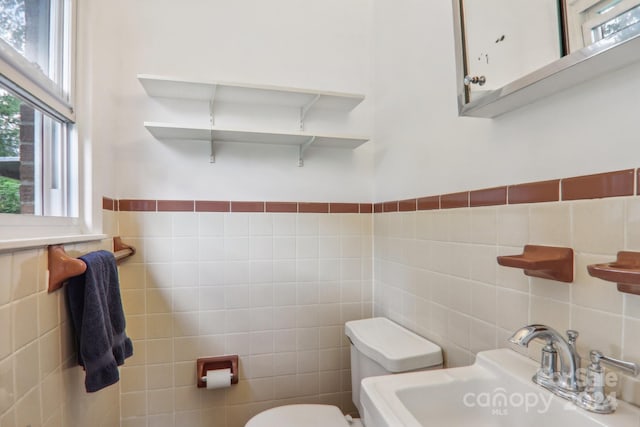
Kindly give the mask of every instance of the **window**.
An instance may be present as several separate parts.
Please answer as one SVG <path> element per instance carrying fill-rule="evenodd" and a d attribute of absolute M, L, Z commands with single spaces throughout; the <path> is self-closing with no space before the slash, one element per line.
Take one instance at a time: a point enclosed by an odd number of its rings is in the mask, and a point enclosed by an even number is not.
<path fill-rule="evenodd" d="M 640 6 L 635 6 L 634 8 L 609 19 L 602 23 L 592 28 L 591 32 L 593 42 L 598 41 L 611 36 L 627 28 L 640 22 Z M 607 12 L 603 10 L 603 15 Z"/>
<path fill-rule="evenodd" d="M 0 215 L 0 223 L 9 214 L 21 214 L 52 217 L 73 217 L 78 215 L 77 194 L 72 140 L 74 121 L 73 100 L 71 91 L 73 78 L 72 50 L 72 0 L 0 0 Z"/>

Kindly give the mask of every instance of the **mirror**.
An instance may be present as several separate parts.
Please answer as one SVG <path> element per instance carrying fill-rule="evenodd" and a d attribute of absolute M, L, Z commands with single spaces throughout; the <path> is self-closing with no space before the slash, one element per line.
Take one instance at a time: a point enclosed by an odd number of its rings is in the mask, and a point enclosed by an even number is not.
<path fill-rule="evenodd" d="M 494 117 L 604 73 L 640 60 L 640 0 L 453 0 L 455 26 L 459 114 L 463 116 Z"/>

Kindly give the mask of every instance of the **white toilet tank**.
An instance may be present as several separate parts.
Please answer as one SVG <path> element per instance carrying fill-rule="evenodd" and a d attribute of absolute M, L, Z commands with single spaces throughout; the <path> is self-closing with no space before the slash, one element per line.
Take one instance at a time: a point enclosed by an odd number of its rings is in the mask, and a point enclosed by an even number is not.
<path fill-rule="evenodd" d="M 351 343 L 351 363 L 352 399 L 362 417 L 363 414 L 360 401 L 360 382 L 367 377 L 397 373 L 442 368 L 442 351 L 439 346 L 393 322 L 385 318 L 371 318 L 367 319 L 345 322 L 345 332 Z"/>

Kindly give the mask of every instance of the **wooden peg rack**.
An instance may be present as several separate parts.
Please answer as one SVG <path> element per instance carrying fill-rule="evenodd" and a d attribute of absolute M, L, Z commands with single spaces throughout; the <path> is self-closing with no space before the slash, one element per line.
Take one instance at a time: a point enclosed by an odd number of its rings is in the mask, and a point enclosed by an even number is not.
<path fill-rule="evenodd" d="M 61 288 L 66 281 L 71 278 L 85 273 L 87 266 L 83 260 L 69 256 L 66 252 L 63 245 L 52 245 L 48 247 L 48 267 L 49 273 L 48 292 L 50 293 Z M 134 247 L 124 244 L 118 236 L 113 238 L 114 255 L 118 263 L 124 259 L 133 255 L 137 252 Z"/>

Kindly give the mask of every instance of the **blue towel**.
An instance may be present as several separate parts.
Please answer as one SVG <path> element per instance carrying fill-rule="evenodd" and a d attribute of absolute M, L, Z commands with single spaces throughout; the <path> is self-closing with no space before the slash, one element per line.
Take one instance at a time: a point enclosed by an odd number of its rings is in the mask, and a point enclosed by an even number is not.
<path fill-rule="evenodd" d="M 112 253 L 107 251 L 96 251 L 80 257 L 87 265 L 86 273 L 69 279 L 66 289 L 67 300 L 75 333 L 78 355 L 78 363 L 85 368 L 85 385 L 87 392 L 94 392 L 113 384 L 119 380 L 118 366 L 123 364 L 125 359 L 133 354 L 132 341 L 126 336 L 124 312 L 122 306 L 116 262 Z"/>

